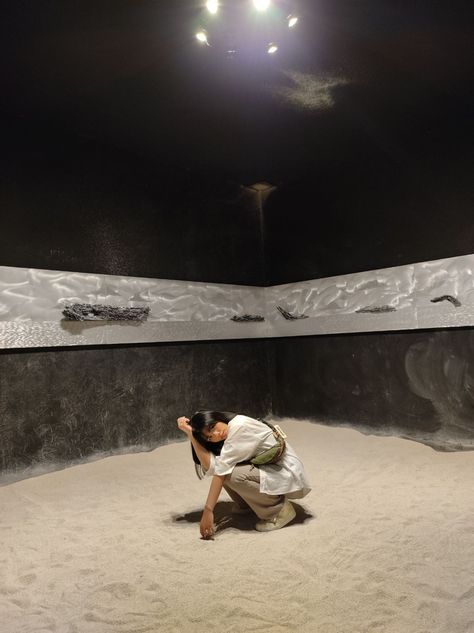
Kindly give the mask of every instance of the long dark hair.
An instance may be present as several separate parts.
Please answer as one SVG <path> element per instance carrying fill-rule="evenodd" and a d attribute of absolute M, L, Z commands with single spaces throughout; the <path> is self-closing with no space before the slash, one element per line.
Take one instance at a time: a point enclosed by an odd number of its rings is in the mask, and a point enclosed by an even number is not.
<path fill-rule="evenodd" d="M 194 413 L 190 420 L 190 424 L 193 429 L 193 435 L 200 444 L 206 449 L 216 455 L 220 455 L 221 450 L 224 442 L 209 442 L 205 440 L 201 434 L 203 429 L 212 425 L 219 421 L 227 424 L 238 414 L 230 412 L 201 410 Z M 194 464 L 200 465 L 199 459 L 193 447 L 191 445 Z"/>

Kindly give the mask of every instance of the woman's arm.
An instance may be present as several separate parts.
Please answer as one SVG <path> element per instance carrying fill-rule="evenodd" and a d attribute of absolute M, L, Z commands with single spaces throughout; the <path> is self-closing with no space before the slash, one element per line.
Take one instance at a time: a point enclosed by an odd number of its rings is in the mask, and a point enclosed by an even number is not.
<path fill-rule="evenodd" d="M 200 524 L 200 533 L 203 538 L 211 538 L 214 533 L 214 519 L 213 512 L 223 486 L 225 476 L 213 475 L 207 499 L 205 505 Z M 203 468 L 207 471 L 210 466 L 210 454 L 194 437 L 192 433 L 192 428 L 189 424 L 189 419 L 183 416 L 177 419 L 178 428 L 186 433 L 192 444 Z"/>
<path fill-rule="evenodd" d="M 225 476 L 214 475 L 212 479 L 208 495 L 200 523 L 200 533 L 203 538 L 209 538 L 213 536 L 214 532 L 214 518 L 213 511 L 222 489 Z"/>
<path fill-rule="evenodd" d="M 222 489 L 225 476 L 214 475 L 212 479 L 207 499 L 205 505 L 205 510 L 213 512 L 218 499 Z"/>

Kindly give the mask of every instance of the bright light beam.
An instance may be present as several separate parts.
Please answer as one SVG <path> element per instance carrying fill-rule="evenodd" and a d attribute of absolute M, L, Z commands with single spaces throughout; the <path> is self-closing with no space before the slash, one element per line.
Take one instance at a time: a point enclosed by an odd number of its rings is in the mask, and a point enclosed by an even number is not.
<path fill-rule="evenodd" d="M 290 15 L 289 17 L 288 15 L 288 27 L 291 28 L 295 26 L 298 21 L 298 18 L 299 17 Z"/>
<path fill-rule="evenodd" d="M 270 0 L 253 0 L 254 5 L 257 10 L 260 11 L 264 11 L 268 8 L 270 4 Z"/>
<path fill-rule="evenodd" d="M 267 52 L 270 54 L 275 54 L 279 47 L 272 43 L 270 43 L 268 47 L 268 48 Z"/>

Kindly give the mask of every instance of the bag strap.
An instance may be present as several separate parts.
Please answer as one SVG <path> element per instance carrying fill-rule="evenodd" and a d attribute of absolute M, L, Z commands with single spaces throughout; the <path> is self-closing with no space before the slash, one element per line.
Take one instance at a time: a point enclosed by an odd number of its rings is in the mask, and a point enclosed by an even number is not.
<path fill-rule="evenodd" d="M 265 424 L 269 427 L 271 428 L 276 439 L 280 439 L 284 441 L 287 437 L 287 436 L 284 432 L 279 425 L 273 425 L 267 421 L 261 418 L 257 418 L 258 420 L 259 421 Z"/>

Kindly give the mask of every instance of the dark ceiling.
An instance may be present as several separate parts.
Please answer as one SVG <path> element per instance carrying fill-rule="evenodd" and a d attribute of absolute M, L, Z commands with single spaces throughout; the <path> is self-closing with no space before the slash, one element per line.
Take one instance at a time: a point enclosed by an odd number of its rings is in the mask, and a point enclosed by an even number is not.
<path fill-rule="evenodd" d="M 219 26 L 208 27 L 211 47 L 199 45 L 195 38 L 196 27 L 204 23 L 203 0 L 12 0 L 1 10 L 1 68 L 3 139 L 9 139 L 12 147 L 25 142 L 62 143 L 87 142 L 119 150 L 155 165 L 168 165 L 225 174 L 241 182 L 290 180 L 300 174 L 333 168 L 346 169 L 387 158 L 399 164 L 443 155 L 443 161 L 464 160 L 469 153 L 470 85 L 472 75 L 471 34 L 467 24 L 472 2 L 411 0 L 273 0 L 273 10 L 256 25 L 249 0 L 223 0 Z M 294 30 L 281 27 L 283 18 L 294 10 L 301 18 Z M 281 45 L 274 57 L 266 54 L 266 44 L 273 39 Z"/>

